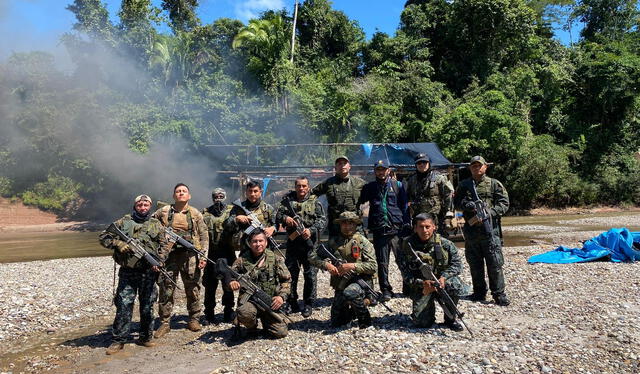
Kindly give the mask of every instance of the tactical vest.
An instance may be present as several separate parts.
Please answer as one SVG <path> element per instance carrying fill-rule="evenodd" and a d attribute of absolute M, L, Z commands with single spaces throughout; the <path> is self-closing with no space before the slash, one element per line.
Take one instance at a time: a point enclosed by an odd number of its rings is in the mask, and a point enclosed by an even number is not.
<path fill-rule="evenodd" d="M 158 243 L 152 239 L 160 235 L 158 222 L 150 219 L 142 223 L 136 223 L 131 217 L 131 215 L 126 215 L 123 219 L 120 229 L 131 238 L 137 239 L 144 248 L 157 257 L 159 247 Z M 141 268 L 150 267 L 146 260 L 135 257 L 131 252 L 122 253 L 117 250 L 114 250 L 113 258 L 115 262 L 121 266 L 129 268 Z M 152 225 L 154 221 L 157 225 Z"/>
<path fill-rule="evenodd" d="M 365 243 L 366 238 L 359 233 L 356 233 L 348 240 L 342 237 L 336 240 L 332 239 L 330 242 L 331 249 L 338 253 L 338 259 L 342 259 L 350 263 L 362 263 L 362 252 L 366 244 Z M 330 281 L 330 286 L 337 290 L 344 290 L 350 283 L 350 278 L 331 276 Z M 368 280 L 373 277 L 370 275 L 363 275 L 362 277 Z"/>
<path fill-rule="evenodd" d="M 201 249 L 201 245 L 195 233 L 196 224 L 193 217 L 192 209 L 196 210 L 189 205 L 187 210 L 186 217 L 188 227 L 186 231 L 184 230 L 174 228 L 175 232 L 186 240 L 193 244 L 197 249 Z M 161 211 L 159 219 L 165 227 L 172 227 L 175 212 L 171 205 L 168 205 L 161 208 Z M 182 249 L 182 246 L 176 245 L 175 249 Z"/>
<path fill-rule="evenodd" d="M 206 225 L 208 229 L 209 233 L 210 248 L 214 249 L 213 248 L 218 245 L 224 228 L 224 221 L 228 218 L 232 208 L 233 208 L 233 205 L 227 205 L 221 215 L 218 217 L 210 213 L 205 209 L 203 212 L 203 218 Z"/>
<path fill-rule="evenodd" d="M 488 177 L 484 177 L 480 183 L 476 185 L 476 190 L 480 199 L 486 204 L 488 209 L 493 208 L 493 192 L 495 191 L 497 183 L 495 179 Z M 469 179 L 470 183 L 474 183 L 473 179 Z M 471 186 L 467 187 L 471 189 Z"/>
<path fill-rule="evenodd" d="M 268 295 L 272 297 L 276 296 L 276 292 L 280 281 L 276 273 L 276 255 L 271 251 L 266 248 L 264 253 L 265 259 L 265 263 L 263 267 L 257 268 L 257 264 L 261 261 L 259 260 L 254 262 L 253 256 L 250 251 L 246 251 L 243 255 L 243 265 L 250 279 Z"/>
<path fill-rule="evenodd" d="M 430 266 L 436 276 L 440 277 L 443 272 L 447 269 L 449 261 L 449 254 L 443 247 L 441 238 L 439 234 L 434 234 L 434 236 L 428 243 L 420 243 L 416 241 L 412 244 L 416 252 L 422 261 Z M 422 277 L 418 270 L 416 276 Z M 419 265 L 416 262 L 416 268 L 417 270 Z"/>
<path fill-rule="evenodd" d="M 327 199 L 329 203 L 329 215 L 332 220 L 338 217 L 340 213 L 347 211 L 357 212 L 357 202 L 359 198 L 361 190 L 361 186 L 359 189 L 355 184 L 355 177 L 351 176 L 346 182 L 336 183 L 332 183 L 327 193 Z M 340 180 L 336 177 L 334 177 L 336 182 Z"/>
<path fill-rule="evenodd" d="M 263 226 L 268 227 L 269 223 L 272 218 L 270 213 L 265 202 L 261 201 L 257 207 L 253 209 L 248 208 L 242 203 L 245 208 L 255 215 L 258 220 Z M 246 248 L 243 244 L 246 235 L 244 235 L 244 229 L 240 229 L 232 235 L 232 244 L 233 248 L 237 251 L 242 251 Z M 245 211 L 236 206 L 236 209 L 240 211 L 239 215 L 245 215 Z"/>
<path fill-rule="evenodd" d="M 307 228 L 311 227 L 315 223 L 316 217 L 316 205 L 317 197 L 314 195 L 312 195 L 307 199 L 302 202 L 299 202 L 294 199 L 291 200 L 291 205 L 294 211 L 301 217 L 304 224 Z"/>
<path fill-rule="evenodd" d="M 441 193 L 440 188 L 437 182 L 438 175 L 435 171 L 430 171 L 428 176 L 420 180 L 417 173 L 413 176 L 411 182 L 413 185 L 413 196 L 408 196 L 411 200 L 412 215 L 416 215 L 420 213 L 433 213 L 438 214 L 441 209 Z"/>

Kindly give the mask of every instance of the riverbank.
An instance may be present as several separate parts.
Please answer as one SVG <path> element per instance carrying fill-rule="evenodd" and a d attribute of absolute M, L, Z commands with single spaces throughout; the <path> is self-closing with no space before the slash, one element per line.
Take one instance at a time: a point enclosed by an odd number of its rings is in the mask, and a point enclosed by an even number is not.
<path fill-rule="evenodd" d="M 173 324 L 174 330 L 151 349 L 128 344 L 123 352 L 113 356 L 104 356 L 104 349 L 109 343 L 109 327 L 115 310 L 111 303 L 113 265 L 109 257 L 39 261 L 24 263 L 0 264 L 0 298 L 5 301 L 0 307 L 0 371 L 33 372 L 87 373 L 135 371 L 141 373 L 185 372 L 198 373 L 227 372 L 325 372 L 329 371 L 360 372 L 507 373 L 631 373 L 639 371 L 640 313 L 640 263 L 626 264 L 603 262 L 563 265 L 527 264 L 528 256 L 552 249 L 554 245 L 505 246 L 505 269 L 508 291 L 513 303 L 508 307 L 462 301 L 459 308 L 466 313 L 465 320 L 475 334 L 472 340 L 466 332 L 455 333 L 445 328 L 414 329 L 409 320 L 410 300 L 398 297 L 391 300 L 392 314 L 380 307 L 371 308 L 375 327 L 363 330 L 353 327 L 333 329 L 327 324 L 332 293 L 328 286 L 328 274 L 319 273 L 318 306 L 309 320 L 294 314 L 288 337 L 279 341 L 251 339 L 234 346 L 229 343 L 232 331 L 230 324 L 208 325 L 199 334 L 186 330 L 184 299 L 180 296 L 176 310 L 178 317 Z M 580 245 L 572 228 L 590 224 L 601 225 L 600 221 L 579 221 L 579 226 L 568 220 L 565 231 L 547 232 L 568 246 Z M 640 214 L 605 218 L 612 227 L 639 223 Z M 401 288 L 400 275 L 393 264 L 391 281 L 398 293 Z M 462 279 L 470 284 L 469 270 L 465 268 Z M 442 314 L 438 307 L 437 321 L 442 321 Z"/>

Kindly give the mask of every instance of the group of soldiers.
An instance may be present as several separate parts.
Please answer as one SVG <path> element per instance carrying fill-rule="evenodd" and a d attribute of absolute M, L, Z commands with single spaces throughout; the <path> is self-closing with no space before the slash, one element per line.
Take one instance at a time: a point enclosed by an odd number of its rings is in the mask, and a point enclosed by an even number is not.
<path fill-rule="evenodd" d="M 209 323 L 218 323 L 215 313 L 217 288 L 222 285 L 223 320 L 244 326 L 247 334 L 256 333 L 259 319 L 265 334 L 273 339 L 287 336 L 287 315 L 300 312 L 305 319 L 312 315 L 317 292 L 317 269 L 330 272 L 330 285 L 335 290 L 329 321 L 334 328 L 356 320 L 359 327 L 364 328 L 372 324 L 369 306 L 389 301 L 394 295 L 389 279 L 389 263 L 392 252 L 402 275 L 404 295 L 412 300 L 412 319 L 418 327 L 431 327 L 435 322 L 435 290 L 442 287 L 456 304 L 464 287 L 459 277 L 462 271 L 462 262 L 455 244 L 440 235 L 452 206 L 464 213 L 465 256 L 469 265 L 473 284 L 472 301 L 485 301 L 489 289 L 497 306 L 510 305 L 505 290 L 500 232 L 500 217 L 508 211 L 509 202 L 506 190 L 500 182 L 485 175 L 488 165 L 484 158 L 475 155 L 470 162 L 471 178 L 461 181 L 455 192 L 449 180 L 431 167 L 428 155 L 420 154 L 414 159 L 417 171 L 403 182 L 396 180 L 387 162 L 382 159 L 373 165 L 375 180 L 368 183 L 350 173 L 351 165 L 346 155 L 335 159 L 335 175 L 311 189 L 307 176 L 296 177 L 294 190 L 285 195 L 277 210 L 264 201 L 261 182 L 250 180 L 244 187 L 244 200 L 226 204 L 226 192 L 219 187 L 212 191 L 213 204 L 201 212 L 189 205 L 189 187 L 181 182 L 173 190 L 174 202 L 151 213 L 152 199 L 146 194 L 134 198 L 133 212 L 113 223 L 133 239 L 122 240 L 107 230 L 100 235 L 101 245 L 114 251 L 114 260 L 120 265 L 118 286 L 114 300 L 117 309 L 112 331 L 113 341 L 105 353 L 113 354 L 121 350 L 128 337 L 134 302 L 138 294 L 141 321 L 138 344 L 149 347 L 169 332 L 178 273 L 184 286 L 189 317 L 187 327 L 190 331 L 201 331 L 200 319 L 203 314 Z M 269 308 L 261 308 L 249 291 L 231 273 L 244 275 L 268 296 Z M 131 249 L 133 240 L 142 245 L 163 266 L 152 266 Z M 488 232 L 478 214 L 478 199 L 486 206 L 492 229 Z M 366 202 L 369 206 L 367 230 L 373 235 L 373 243 L 369 241 L 362 225 L 361 208 Z M 282 250 L 273 237 L 280 227 L 286 231 L 286 254 Z M 455 318 L 445 316 L 444 324 L 457 332 L 463 328 Z M 159 326 L 154 334 L 152 307 L 158 297 Z M 167 228 L 187 241 L 188 246 L 167 239 Z M 298 281 L 301 270 L 304 278 L 302 305 L 298 304 Z M 426 279 L 420 269 L 426 263 L 435 275 L 435 279 Z M 231 264 L 231 272 L 223 274 L 217 263 Z M 329 230 L 327 245 L 321 243 L 320 237 L 325 228 Z M 324 194 L 328 204 L 327 215 L 319 199 Z M 203 304 L 200 299 L 201 283 L 205 288 Z M 380 293 L 373 290 L 376 277 Z M 485 279 L 485 266 L 489 281 L 488 289 Z M 237 302 L 233 291 L 239 291 Z"/>

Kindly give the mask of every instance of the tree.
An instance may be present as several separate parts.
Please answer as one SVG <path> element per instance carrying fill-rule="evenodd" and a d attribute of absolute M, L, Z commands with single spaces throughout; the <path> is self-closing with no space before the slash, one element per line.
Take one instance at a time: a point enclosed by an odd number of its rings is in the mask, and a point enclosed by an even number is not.
<path fill-rule="evenodd" d="M 200 22 L 196 14 L 196 9 L 198 6 L 198 0 L 162 0 L 162 8 L 169 13 L 169 17 L 171 22 L 171 26 L 175 34 L 191 30 L 198 26 Z"/>
<path fill-rule="evenodd" d="M 112 45 L 116 45 L 115 34 L 115 28 L 109 19 L 109 15 L 105 5 L 99 0 L 74 0 L 73 4 L 68 5 L 66 9 L 75 14 L 76 22 L 73 26 L 74 30 L 85 33 L 96 39 Z"/>
<path fill-rule="evenodd" d="M 621 40 L 626 33 L 630 32 L 633 28 L 638 26 L 639 19 L 638 4 L 638 0 L 581 0 L 575 8 L 572 17 L 578 19 L 586 25 L 581 31 L 581 35 L 585 40 L 594 41 L 595 37 L 599 35 L 605 38 L 610 39 Z"/>

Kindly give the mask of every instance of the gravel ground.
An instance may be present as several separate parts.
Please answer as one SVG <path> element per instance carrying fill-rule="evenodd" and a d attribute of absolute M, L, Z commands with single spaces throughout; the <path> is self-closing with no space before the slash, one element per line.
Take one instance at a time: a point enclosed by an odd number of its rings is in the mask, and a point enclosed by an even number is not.
<path fill-rule="evenodd" d="M 592 217 L 569 220 L 559 220 L 557 224 L 566 225 L 596 226 L 628 227 L 635 226 L 640 226 L 640 215 L 621 215 L 623 216 L 607 217 Z"/>
<path fill-rule="evenodd" d="M 328 324 L 330 299 L 333 293 L 328 286 L 328 274 L 319 272 L 319 306 L 309 320 L 294 314 L 289 336 L 278 341 L 254 338 L 235 344 L 230 342 L 231 324 L 208 325 L 198 334 L 185 329 L 185 318 L 177 318 L 173 324 L 174 330 L 161 340 L 156 348 L 144 348 L 129 344 L 122 354 L 106 357 L 103 350 L 109 343 L 108 323 L 114 312 L 111 304 L 112 261 L 107 257 L 0 264 L 0 299 L 0 347 L 2 354 L 0 372 L 21 372 L 105 373 L 131 371 L 139 373 L 183 372 L 198 373 L 225 373 L 278 372 L 287 373 L 341 371 L 362 373 L 397 372 L 460 373 L 640 373 L 640 263 L 626 264 L 603 262 L 564 265 L 526 264 L 528 257 L 554 248 L 546 246 L 505 247 L 507 291 L 513 303 L 508 307 L 499 307 L 493 304 L 462 301 L 459 305 L 475 337 L 471 339 L 468 332 L 453 332 L 445 328 L 415 329 L 409 321 L 410 300 L 398 297 L 388 303 L 395 313 L 390 313 L 380 306 L 371 308 L 375 326 L 363 330 L 353 327 L 331 329 Z M 558 232 L 550 234 L 560 241 L 564 235 L 565 245 L 577 245 L 576 233 Z M 392 268 L 392 282 L 397 292 L 401 289 L 399 274 L 394 264 Z M 185 315 L 184 301 L 178 301 L 176 313 Z M 470 285 L 470 277 L 466 267 L 462 279 Z M 437 321 L 442 321 L 442 312 L 438 309 Z"/>

